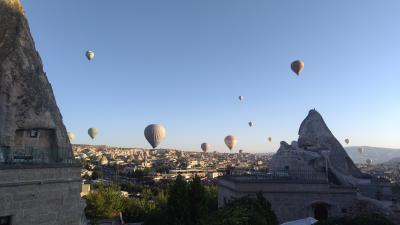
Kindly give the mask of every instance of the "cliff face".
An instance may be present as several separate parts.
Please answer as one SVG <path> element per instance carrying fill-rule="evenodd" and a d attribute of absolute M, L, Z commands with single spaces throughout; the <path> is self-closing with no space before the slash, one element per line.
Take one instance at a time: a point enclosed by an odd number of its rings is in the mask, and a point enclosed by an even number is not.
<path fill-rule="evenodd" d="M 295 171 L 304 170 L 309 170 L 322 173 L 325 173 L 325 168 L 326 156 L 329 167 L 329 171 L 339 180 L 341 184 L 352 184 L 357 185 L 359 178 L 366 178 L 366 176 L 357 168 L 340 143 L 334 136 L 325 123 L 321 115 L 315 110 L 311 110 L 301 124 L 299 131 L 299 137 L 297 142 L 293 141 L 290 145 L 285 142 L 281 142 L 281 146 L 277 152 L 273 157 L 271 161 L 271 170 L 283 170 L 285 167 Z"/>
<path fill-rule="evenodd" d="M 67 137 L 67 133 L 50 84 L 43 69 L 41 59 L 35 47 L 26 18 L 19 0 L 0 0 L 0 148 L 4 149 L 25 148 L 39 148 L 47 149 L 52 156 L 48 161 L 53 161 L 60 162 L 64 160 L 72 158 L 72 149 L 69 141 Z M 40 133 L 37 141 L 25 140 L 26 136 L 36 137 L 32 131 Z"/>
<path fill-rule="evenodd" d="M 329 161 L 331 168 L 345 175 L 348 175 L 356 177 L 362 177 L 362 173 L 360 171 L 355 165 L 346 152 L 338 140 L 334 136 L 329 129 L 325 123 L 321 115 L 315 110 L 311 110 L 307 116 L 302 123 L 299 130 L 298 146 L 306 150 L 319 152 L 320 153 L 325 150 L 329 150 Z"/>

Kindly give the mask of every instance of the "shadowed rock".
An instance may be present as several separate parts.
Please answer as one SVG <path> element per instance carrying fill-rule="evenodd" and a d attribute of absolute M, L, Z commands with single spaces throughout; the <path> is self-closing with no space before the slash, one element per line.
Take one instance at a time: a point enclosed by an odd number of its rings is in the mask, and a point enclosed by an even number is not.
<path fill-rule="evenodd" d="M 47 162 L 61 162 L 72 159 L 72 149 L 68 139 L 66 129 L 63 123 L 62 118 L 56 103 L 52 88 L 48 80 L 44 71 L 41 59 L 35 48 L 34 42 L 31 36 L 28 24 L 19 0 L 0 0 L 0 149 L 21 149 L 22 151 L 35 149 L 39 150 L 43 150 L 43 160 Z M 27 140 L 27 135 L 32 137 L 36 135 L 38 140 L 35 144 L 31 139 Z"/>

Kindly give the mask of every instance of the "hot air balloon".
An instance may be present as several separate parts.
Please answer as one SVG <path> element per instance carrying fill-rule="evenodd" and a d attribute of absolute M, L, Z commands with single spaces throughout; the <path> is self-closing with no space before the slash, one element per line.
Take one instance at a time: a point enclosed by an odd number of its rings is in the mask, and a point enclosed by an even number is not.
<path fill-rule="evenodd" d="M 253 125 L 254 124 L 250 121 L 251 122 L 248 122 L 249 127 L 252 127 Z"/>
<path fill-rule="evenodd" d="M 297 61 L 293 61 L 291 64 L 291 68 L 294 73 L 298 76 L 304 68 L 304 62 L 301 60 L 295 60 Z"/>
<path fill-rule="evenodd" d="M 204 153 L 208 151 L 210 149 L 210 145 L 207 143 L 202 143 L 201 146 L 201 148 Z"/>
<path fill-rule="evenodd" d="M 68 132 L 67 135 L 69 139 L 70 143 L 71 142 L 75 139 L 75 134 L 71 132 Z"/>
<path fill-rule="evenodd" d="M 240 148 L 239 153 L 242 154 L 243 152 L 242 148 L 241 150 Z"/>
<path fill-rule="evenodd" d="M 346 138 L 345 141 L 346 144 L 350 144 L 348 143 L 350 142 L 348 138 Z"/>
<path fill-rule="evenodd" d="M 359 146 L 358 151 L 361 155 L 364 151 L 365 150 L 361 147 L 360 148 Z"/>
<path fill-rule="evenodd" d="M 268 137 L 268 141 L 271 142 L 272 142 L 272 138 L 270 137 Z"/>
<path fill-rule="evenodd" d="M 88 50 L 87 52 L 86 50 L 86 57 L 90 62 L 94 57 L 95 55 L 93 51 Z"/>
<path fill-rule="evenodd" d="M 99 131 L 95 128 L 89 128 L 88 131 L 89 136 L 93 139 L 97 136 L 98 132 Z"/>
<path fill-rule="evenodd" d="M 369 166 L 372 162 L 372 160 L 370 159 L 366 159 L 366 162 Z"/>
<path fill-rule="evenodd" d="M 235 136 L 229 135 L 225 137 L 224 141 L 227 147 L 228 147 L 231 151 L 236 144 L 237 142 L 237 139 L 234 137 Z"/>
<path fill-rule="evenodd" d="M 145 128 L 144 133 L 145 137 L 152 147 L 155 148 L 160 144 L 165 137 L 166 133 L 166 132 L 165 128 L 161 125 L 157 124 L 153 124 L 149 125 Z"/>
<path fill-rule="evenodd" d="M 241 101 L 245 98 L 243 96 L 239 96 L 239 100 Z"/>

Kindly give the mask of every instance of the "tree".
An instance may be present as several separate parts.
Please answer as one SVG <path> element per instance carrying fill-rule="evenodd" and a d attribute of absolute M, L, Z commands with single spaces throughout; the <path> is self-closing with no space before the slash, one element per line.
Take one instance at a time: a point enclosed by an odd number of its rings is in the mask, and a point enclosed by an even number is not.
<path fill-rule="evenodd" d="M 167 192 L 165 191 L 160 191 L 156 197 L 155 200 L 156 207 L 147 214 L 144 225 L 163 225 L 167 224 L 168 220 L 166 220 L 168 217 L 167 200 L 168 202 Z"/>
<path fill-rule="evenodd" d="M 206 221 L 208 216 L 208 212 L 206 195 L 204 186 L 201 183 L 201 178 L 196 175 L 190 183 L 189 188 L 189 192 L 190 214 L 190 220 L 192 225 L 199 225 L 206 224 Z"/>
<path fill-rule="evenodd" d="M 256 199 L 255 198 L 247 197 L 236 199 L 226 204 L 226 206 L 218 210 L 216 214 L 211 218 L 208 224 L 215 225 L 251 225 L 255 224 L 260 225 L 278 225 L 276 220 L 276 216 L 272 210 L 268 210 L 269 202 L 266 201 L 262 195 L 258 195 Z"/>
<path fill-rule="evenodd" d="M 95 221 L 99 219 L 108 219 L 117 217 L 124 209 L 124 205 L 125 199 L 121 193 L 119 187 L 112 185 L 114 186 L 99 186 L 96 192 L 92 192 L 85 196 L 87 207 L 86 205 L 85 212 L 87 217 Z"/>
<path fill-rule="evenodd" d="M 190 217 L 188 189 L 187 183 L 181 175 L 178 175 L 176 180 L 169 190 L 169 193 L 167 209 L 168 221 L 167 219 L 169 225 L 190 225 Z"/>
<path fill-rule="evenodd" d="M 164 164 L 160 164 L 156 166 L 155 167 L 155 171 L 159 173 L 169 173 L 170 167 L 170 166 Z"/>
<path fill-rule="evenodd" d="M 265 212 L 265 216 L 267 224 L 278 224 L 278 221 L 276 216 L 272 209 L 270 202 L 266 200 L 263 196 L 262 192 L 260 190 L 256 195 L 258 203 L 259 203 L 264 210 Z"/>
<path fill-rule="evenodd" d="M 142 206 L 139 199 L 133 198 L 128 198 L 126 202 L 126 206 L 124 211 L 123 213 L 123 217 L 125 222 L 137 222 L 144 221 L 145 215 L 145 211 Z"/>
<path fill-rule="evenodd" d="M 208 214 L 211 214 L 217 211 L 218 209 L 218 195 L 217 188 L 214 186 L 205 186 L 205 194 L 207 205 L 208 210 Z"/>
<path fill-rule="evenodd" d="M 100 170 L 96 169 L 92 172 L 91 179 L 94 180 L 95 180 L 103 178 L 103 174 Z"/>

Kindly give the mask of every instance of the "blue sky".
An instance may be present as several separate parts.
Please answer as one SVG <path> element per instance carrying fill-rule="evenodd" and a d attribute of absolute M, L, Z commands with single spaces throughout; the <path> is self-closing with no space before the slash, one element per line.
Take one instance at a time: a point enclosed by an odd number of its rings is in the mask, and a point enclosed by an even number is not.
<path fill-rule="evenodd" d="M 241 149 L 252 152 L 267 152 L 276 151 L 281 140 L 290 141 L 297 139 L 298 127 L 310 109 L 315 107 L 322 115 L 335 136 L 342 142 L 347 136 L 351 141 L 351 145 L 367 145 L 385 147 L 400 147 L 400 13 L 400 2 L 396 0 L 378 1 L 366 0 L 310 1 L 220 0 L 117 0 L 113 1 L 97 0 L 22 0 L 30 23 L 31 30 L 68 130 L 76 133 L 75 143 L 103 144 L 121 146 L 149 147 L 143 136 L 143 128 L 149 123 L 161 123 L 167 128 L 167 137 L 160 147 L 193 150 L 199 150 L 202 142 L 209 142 L 215 151 L 227 152 L 222 139 L 230 133 L 239 138 L 235 151 Z M 306 67 L 299 78 L 290 71 L 290 62 L 296 59 L 303 59 Z M 87 134 L 88 127 L 97 127 L 100 131 L 97 140 L 91 141 Z M 89 63 L 84 56 L 86 50 L 94 50 L 97 56 Z M 238 101 L 238 95 L 246 96 L 243 102 Z M 273 137 L 273 143 L 267 143 L 267 136 Z M 255 124 L 253 128 L 247 127 L 250 120 Z"/>

